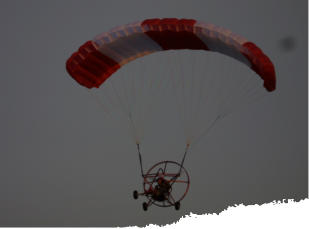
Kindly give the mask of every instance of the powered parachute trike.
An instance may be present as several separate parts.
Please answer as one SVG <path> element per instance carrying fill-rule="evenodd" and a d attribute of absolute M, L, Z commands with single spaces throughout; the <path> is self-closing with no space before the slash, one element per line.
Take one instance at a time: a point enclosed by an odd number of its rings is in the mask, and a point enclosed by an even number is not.
<path fill-rule="evenodd" d="M 114 91 L 115 96 L 107 95 L 103 99 L 118 99 L 122 111 L 128 118 L 136 144 L 143 184 L 143 192 L 134 191 L 132 196 L 136 199 L 141 196 L 147 197 L 147 201 L 143 203 L 143 209 L 147 210 L 149 206 L 154 205 L 161 207 L 168 207 L 173 206 L 176 210 L 180 209 L 180 203 L 188 192 L 190 181 L 189 175 L 184 166 L 186 156 L 193 143 L 210 130 L 213 125 L 228 114 L 236 104 L 246 103 L 250 98 L 254 96 L 257 89 L 267 93 L 275 90 L 276 86 L 275 70 L 271 61 L 255 44 L 240 36 L 220 27 L 192 19 L 184 19 L 168 18 L 160 19 L 156 18 L 136 22 L 117 27 L 108 32 L 105 32 L 86 42 L 66 61 L 66 70 L 76 82 L 89 90 L 108 91 L 108 87 Z M 160 76 L 169 71 L 168 80 L 174 82 L 172 95 L 178 96 L 179 112 L 185 124 L 185 132 L 184 153 L 180 162 L 167 160 L 156 163 L 145 172 L 143 168 L 141 149 L 141 129 L 139 125 L 145 119 L 140 119 L 138 101 L 150 100 L 155 93 L 160 94 L 159 85 L 167 85 L 164 83 L 156 84 L 159 80 Z M 174 69 L 167 63 L 167 70 L 162 70 L 162 66 L 157 66 L 155 61 L 150 67 L 154 71 L 158 70 L 163 71 L 155 77 L 149 77 L 145 74 L 142 79 L 139 74 L 131 76 L 125 74 L 125 69 L 121 72 L 125 75 L 114 77 L 127 63 L 144 58 L 150 54 L 162 53 L 162 57 L 174 53 L 173 59 L 181 55 L 184 50 L 191 53 L 199 52 L 198 61 L 204 65 L 202 55 L 207 55 L 210 51 L 234 58 L 235 63 L 242 63 L 252 69 L 248 74 L 236 74 L 226 77 L 209 74 L 203 70 L 198 70 L 199 74 L 186 73 L 181 69 L 185 66 L 192 64 L 190 59 L 185 60 Z M 133 92 L 136 88 L 140 89 L 142 86 L 145 90 L 143 95 Z M 181 191 L 176 195 L 176 184 L 182 185 Z M 123 89 L 115 89 L 116 80 L 121 84 Z M 148 112 L 148 107 L 142 109 L 144 114 Z M 192 70 L 197 68 L 193 65 Z M 221 68 L 219 63 L 217 68 Z"/>

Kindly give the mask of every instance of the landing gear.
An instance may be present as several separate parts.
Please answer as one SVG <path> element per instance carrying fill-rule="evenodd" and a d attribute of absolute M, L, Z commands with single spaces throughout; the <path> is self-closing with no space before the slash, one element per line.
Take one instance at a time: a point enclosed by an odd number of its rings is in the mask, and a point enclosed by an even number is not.
<path fill-rule="evenodd" d="M 143 205 L 143 210 L 146 211 L 148 210 L 148 204 L 145 202 L 143 202 L 143 203 L 142 207 Z"/>
<path fill-rule="evenodd" d="M 179 210 L 180 208 L 180 202 L 176 202 L 174 206 L 175 208 L 175 210 Z"/>
<path fill-rule="evenodd" d="M 188 173 L 182 165 L 176 162 L 170 161 L 163 161 L 156 164 L 149 169 L 147 173 L 143 175 L 144 180 L 143 184 L 144 188 L 144 193 L 139 193 L 136 191 L 133 192 L 134 199 L 137 199 L 139 195 L 144 196 L 148 199 L 148 203 L 144 202 L 142 206 L 144 211 L 147 211 L 149 206 L 153 204 L 159 207 L 168 207 L 173 206 L 176 210 L 180 210 L 180 202 L 186 195 L 188 191 L 190 185 L 190 181 Z"/>
<path fill-rule="evenodd" d="M 138 192 L 135 190 L 133 193 L 133 197 L 134 199 L 138 199 Z"/>

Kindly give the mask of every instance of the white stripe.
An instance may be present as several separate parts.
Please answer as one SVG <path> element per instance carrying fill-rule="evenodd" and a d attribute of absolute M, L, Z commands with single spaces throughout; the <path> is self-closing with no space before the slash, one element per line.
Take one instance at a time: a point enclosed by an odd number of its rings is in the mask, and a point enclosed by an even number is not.
<path fill-rule="evenodd" d="M 228 30 L 214 25 L 212 24 L 200 22 L 196 22 L 194 32 L 205 44 L 209 49 L 209 50 L 219 52 L 234 58 L 242 62 L 250 67 L 251 63 L 247 59 L 242 53 L 247 50 L 241 45 L 248 41 L 244 38 L 235 34 Z"/>
<path fill-rule="evenodd" d="M 125 64 L 129 61 L 141 56 L 154 52 L 162 50 L 161 46 L 154 41 L 146 35 L 143 31 L 146 31 L 141 26 L 141 22 L 136 22 L 123 26 L 117 27 L 113 29 L 109 32 L 100 34 L 93 39 L 93 41 L 98 48 L 101 53 L 111 58 L 117 62 L 121 65 Z"/>

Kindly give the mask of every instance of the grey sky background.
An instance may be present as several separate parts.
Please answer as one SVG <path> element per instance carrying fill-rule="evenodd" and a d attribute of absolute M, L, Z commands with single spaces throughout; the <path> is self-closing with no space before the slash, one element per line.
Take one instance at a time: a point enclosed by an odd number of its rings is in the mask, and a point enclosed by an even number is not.
<path fill-rule="evenodd" d="M 191 212 L 198 214 L 219 212 L 233 204 L 259 204 L 275 200 L 292 199 L 300 200 L 307 197 L 308 189 L 307 112 L 308 108 L 307 95 L 307 42 L 307 0 L 254 0 L 161 1 L 121 0 L 91 1 L 70 0 L 58 1 L 30 1 L 0 0 L 0 62 L 1 123 L 0 134 L 0 226 L 102 226 L 107 227 L 171 223 Z M 154 17 L 192 18 L 227 28 L 255 43 L 271 58 L 275 66 L 278 80 L 277 90 L 249 108 L 228 117 L 217 125 L 209 135 L 188 156 L 185 167 L 189 170 L 192 182 L 190 190 L 179 211 L 151 207 L 148 212 L 142 212 L 142 200 L 135 201 L 132 197 L 133 190 L 142 188 L 135 145 L 119 122 L 103 119 L 102 111 L 87 91 L 74 82 L 65 70 L 65 61 L 79 46 L 96 35 L 115 26 Z M 147 167 L 161 159 L 180 160 L 181 154 L 169 152 L 168 143 L 157 144 L 155 137 L 149 139 L 143 156 Z M 294 49 L 282 49 L 280 41 L 286 37 L 294 39 Z M 159 151 L 158 157 L 150 152 Z"/>

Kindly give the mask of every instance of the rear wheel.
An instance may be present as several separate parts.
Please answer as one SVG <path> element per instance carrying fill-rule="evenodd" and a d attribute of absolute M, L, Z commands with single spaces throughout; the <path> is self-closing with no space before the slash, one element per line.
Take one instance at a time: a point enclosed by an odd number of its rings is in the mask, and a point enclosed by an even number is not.
<path fill-rule="evenodd" d="M 176 202 L 175 205 L 175 209 L 178 210 L 180 209 L 180 202 Z"/>
<path fill-rule="evenodd" d="M 143 206 L 143 210 L 146 211 L 148 210 L 148 205 L 145 201 L 142 206 Z"/>
<path fill-rule="evenodd" d="M 133 197 L 134 199 L 138 199 L 138 192 L 135 190 L 133 193 Z"/>

